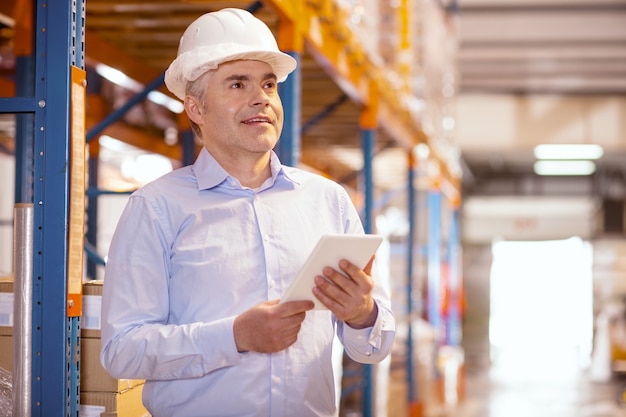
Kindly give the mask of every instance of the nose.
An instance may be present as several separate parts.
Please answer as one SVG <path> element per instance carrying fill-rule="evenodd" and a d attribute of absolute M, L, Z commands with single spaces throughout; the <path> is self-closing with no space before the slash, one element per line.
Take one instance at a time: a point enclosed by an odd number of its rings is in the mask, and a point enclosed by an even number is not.
<path fill-rule="evenodd" d="M 263 86 L 259 86 L 252 89 L 250 100 L 250 106 L 268 106 L 270 102 L 270 98 Z"/>

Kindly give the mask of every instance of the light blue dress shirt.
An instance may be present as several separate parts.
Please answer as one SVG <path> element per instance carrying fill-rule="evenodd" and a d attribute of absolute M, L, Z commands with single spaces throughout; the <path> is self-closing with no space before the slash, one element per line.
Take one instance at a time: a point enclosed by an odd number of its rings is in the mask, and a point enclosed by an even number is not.
<path fill-rule="evenodd" d="M 275 154 L 271 156 L 271 176 L 257 191 L 243 187 L 203 148 L 195 164 L 173 171 L 132 194 L 119 222 L 108 253 L 103 293 L 101 363 L 113 377 L 146 379 L 143 394 L 144 405 L 156 417 L 265 416 L 278 417 L 337 416 L 331 356 L 335 330 L 350 358 L 363 363 L 376 363 L 388 356 L 396 332 L 387 287 L 378 282 L 373 293 L 378 306 L 378 317 L 373 327 L 357 330 L 335 319 L 328 310 L 308 311 L 295 344 L 283 351 L 271 354 L 237 352 L 233 332 L 233 322 L 237 315 L 265 300 L 279 299 L 322 234 L 329 233 L 364 233 L 359 217 L 348 195 L 341 186 L 319 175 L 281 165 Z"/>

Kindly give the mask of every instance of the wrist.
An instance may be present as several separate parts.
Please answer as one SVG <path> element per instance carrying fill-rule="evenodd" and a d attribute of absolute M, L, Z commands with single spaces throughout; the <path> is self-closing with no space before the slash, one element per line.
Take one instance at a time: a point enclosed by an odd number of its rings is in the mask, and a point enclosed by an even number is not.
<path fill-rule="evenodd" d="M 377 304 L 373 301 L 373 305 L 369 313 L 363 320 L 359 320 L 347 321 L 346 322 L 351 328 L 356 329 L 363 329 L 371 327 L 375 324 L 378 314 L 378 309 Z"/>

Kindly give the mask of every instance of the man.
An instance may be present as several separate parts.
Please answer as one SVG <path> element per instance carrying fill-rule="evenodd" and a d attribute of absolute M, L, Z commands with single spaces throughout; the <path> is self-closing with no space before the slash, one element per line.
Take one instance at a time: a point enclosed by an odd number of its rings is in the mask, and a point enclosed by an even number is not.
<path fill-rule="evenodd" d="M 371 263 L 363 270 L 346 262 L 324 268 L 323 273 L 335 286 L 318 276 L 314 294 L 329 310 L 314 310 L 312 301 L 278 302 L 320 236 L 326 233 L 364 233 L 358 214 L 343 187 L 325 178 L 281 164 L 273 151 L 283 125 L 283 111 L 276 85 L 295 69 L 295 60 L 279 51 L 269 27 L 248 12 L 236 9 L 226 9 L 201 16 L 187 28 L 180 43 L 177 59 L 169 67 L 165 78 L 168 88 L 182 100 L 194 131 L 205 144 L 194 164 L 169 173 L 134 193 L 121 217 L 110 248 L 104 281 L 101 363 L 113 377 L 146 379 L 142 401 L 154 417 L 263 416 L 306 417 L 337 416 L 331 354 L 335 330 L 348 355 L 360 363 L 377 363 L 389 354 L 395 333 L 395 323 L 385 289 L 370 276 Z"/>

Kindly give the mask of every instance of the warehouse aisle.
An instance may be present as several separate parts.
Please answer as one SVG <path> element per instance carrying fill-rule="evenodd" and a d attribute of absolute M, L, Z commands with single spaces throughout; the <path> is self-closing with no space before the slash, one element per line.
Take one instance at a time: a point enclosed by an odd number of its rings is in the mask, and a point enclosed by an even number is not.
<path fill-rule="evenodd" d="M 518 357 L 501 358 L 500 364 L 494 363 L 491 367 L 469 370 L 466 375 L 465 400 L 455 409 L 448 413 L 448 417 L 626 417 L 626 406 L 622 405 L 620 396 L 623 388 L 626 384 L 626 379 L 615 378 L 607 382 L 594 382 L 590 380 L 586 371 L 577 370 L 574 355 L 566 353 L 559 355 L 544 355 L 542 361 L 539 356 L 532 360 L 522 360 Z"/>
<path fill-rule="evenodd" d="M 626 380 L 616 379 L 603 383 L 591 381 L 589 374 L 593 336 L 592 296 L 589 292 L 593 286 L 591 246 L 577 237 L 558 241 L 526 242 L 499 242 L 491 251 L 492 259 L 484 258 L 483 269 L 479 268 L 474 273 L 486 277 L 468 284 L 468 300 L 479 300 L 489 298 L 488 309 L 475 307 L 468 314 L 464 331 L 467 358 L 465 384 L 465 401 L 446 417 L 626 417 L 626 408 L 621 403 L 620 395 Z"/>

